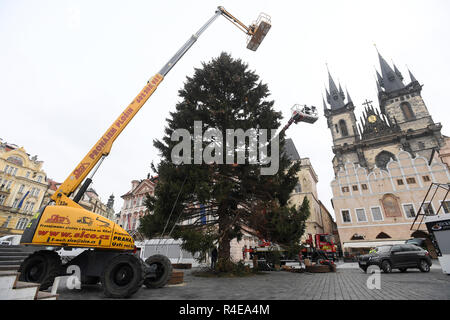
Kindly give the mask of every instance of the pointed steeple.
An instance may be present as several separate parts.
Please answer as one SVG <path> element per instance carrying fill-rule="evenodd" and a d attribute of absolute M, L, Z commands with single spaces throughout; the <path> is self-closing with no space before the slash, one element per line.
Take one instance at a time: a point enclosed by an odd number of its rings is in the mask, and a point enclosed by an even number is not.
<path fill-rule="evenodd" d="M 376 81 L 377 87 L 377 91 L 378 93 L 383 92 L 383 89 L 382 89 L 380 84 L 379 81 Z"/>
<path fill-rule="evenodd" d="M 404 78 L 403 77 L 401 73 L 398 69 L 395 64 L 393 64 L 394 66 L 394 71 L 397 76 L 398 76 L 401 81 L 403 81 Z"/>
<path fill-rule="evenodd" d="M 322 94 L 323 101 L 323 105 L 324 111 L 325 112 L 328 110 L 327 105 L 325 101 L 325 99 Z"/>
<path fill-rule="evenodd" d="M 346 89 L 347 99 L 347 103 L 352 103 L 353 105 L 353 102 L 350 96 L 347 87 Z"/>
<path fill-rule="evenodd" d="M 329 71 L 328 69 L 329 83 L 329 91 L 330 89 L 329 97 L 330 97 L 329 101 L 328 101 L 331 107 L 331 109 L 339 109 L 345 106 L 344 99 L 341 94 L 342 90 L 341 86 L 339 91 Z"/>
<path fill-rule="evenodd" d="M 417 82 L 417 80 L 409 69 L 408 68 L 409 75 L 411 82 Z"/>
<path fill-rule="evenodd" d="M 345 100 L 345 95 L 343 91 L 340 82 L 339 84 L 339 92 L 342 99 L 343 100 Z"/>
<path fill-rule="evenodd" d="M 405 87 L 401 79 L 402 79 L 401 75 L 396 66 L 394 71 L 377 50 L 378 53 L 381 70 L 382 78 L 383 81 L 382 85 L 385 89 L 386 92 L 390 92 L 401 89 Z"/>

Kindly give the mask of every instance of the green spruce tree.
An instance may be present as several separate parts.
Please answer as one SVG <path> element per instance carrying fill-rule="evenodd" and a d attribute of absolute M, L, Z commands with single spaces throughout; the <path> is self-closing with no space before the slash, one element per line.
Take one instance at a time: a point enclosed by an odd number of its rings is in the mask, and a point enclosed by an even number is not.
<path fill-rule="evenodd" d="M 154 145 L 160 152 L 162 159 L 154 170 L 160 176 L 155 191 L 155 197 L 149 197 L 146 202 L 151 214 L 142 218 L 140 231 L 150 238 L 169 234 L 173 237 L 183 239 L 183 249 L 202 253 L 201 257 L 218 243 L 218 262 L 230 260 L 230 241 L 235 238 L 240 239 L 245 231 L 278 243 L 288 245 L 298 243 L 304 229 L 302 225 L 306 219 L 305 209 L 297 209 L 288 205 L 290 195 L 297 182 L 298 163 L 292 163 L 282 152 L 279 156 L 279 171 L 274 175 L 261 175 L 261 164 L 249 164 L 249 152 L 245 153 L 245 164 L 232 165 L 228 164 L 208 163 L 194 164 L 194 151 L 182 155 L 189 155 L 190 163 L 174 164 L 171 156 L 172 150 L 179 142 L 171 140 L 172 133 L 178 129 L 187 129 L 192 136 L 194 129 L 194 121 L 202 121 L 204 133 L 209 128 L 217 128 L 226 138 L 226 129 L 276 129 L 280 127 L 281 114 L 273 109 L 274 101 L 268 100 L 269 92 L 267 85 L 262 83 L 254 72 L 248 70 L 248 66 L 240 60 L 235 60 L 229 54 L 223 53 L 218 57 L 195 71 L 194 76 L 186 81 L 179 93 L 181 100 L 176 106 L 176 111 L 170 113 L 163 139 L 154 141 Z M 225 145 L 215 136 L 202 142 L 203 149 L 212 145 L 223 148 L 222 158 L 225 163 Z M 284 132 L 279 138 L 281 151 L 284 145 Z M 219 156 L 216 149 L 211 152 L 211 156 Z"/>

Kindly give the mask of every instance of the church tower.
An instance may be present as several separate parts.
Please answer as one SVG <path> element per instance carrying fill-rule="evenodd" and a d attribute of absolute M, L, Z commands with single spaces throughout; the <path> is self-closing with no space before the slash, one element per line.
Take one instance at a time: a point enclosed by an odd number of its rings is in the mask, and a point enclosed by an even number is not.
<path fill-rule="evenodd" d="M 357 162 L 360 160 L 364 162 L 364 159 L 359 159 L 357 151 L 351 148 L 360 138 L 357 130 L 356 119 L 354 112 L 355 107 L 351 98 L 347 90 L 345 95 L 339 82 L 339 89 L 334 80 L 329 71 L 328 70 L 329 88 L 325 88 L 327 104 L 323 98 L 324 114 L 327 119 L 327 123 L 332 135 L 333 143 L 333 152 L 335 153 L 335 157 L 333 161 L 333 165 L 336 173 L 347 162 Z M 328 108 L 327 103 L 331 106 Z"/>
<path fill-rule="evenodd" d="M 414 156 L 419 155 L 429 159 L 433 149 L 439 149 L 443 143 L 441 133 L 441 124 L 434 122 L 421 96 L 422 87 L 409 69 L 410 84 L 405 85 L 403 76 L 395 64 L 391 67 L 378 51 L 381 74 L 376 70 L 377 81 L 378 97 L 381 113 L 385 115 L 390 122 L 394 122 L 398 124 L 402 132 L 407 133 L 400 141 L 403 149 Z"/>
<path fill-rule="evenodd" d="M 395 64 L 391 67 L 378 52 L 378 57 L 380 64 L 380 72 L 376 71 L 379 109 L 373 106 L 371 101 L 366 100 L 363 104 L 365 107 L 358 123 L 354 113 L 355 107 L 348 93 L 346 97 L 339 83 L 338 87 L 328 70 L 329 88 L 325 90 L 327 104 L 323 98 L 325 116 L 332 135 L 334 156 L 333 167 L 336 174 L 348 162 L 367 169 L 370 173 L 374 168 L 385 169 L 390 160 L 396 160 L 395 155 L 402 151 L 407 151 L 413 157 L 421 156 L 428 160 L 443 146 L 444 142 L 441 133 L 441 124 L 434 122 L 421 96 L 422 87 L 409 69 L 410 84 L 405 84 L 403 76 Z"/>

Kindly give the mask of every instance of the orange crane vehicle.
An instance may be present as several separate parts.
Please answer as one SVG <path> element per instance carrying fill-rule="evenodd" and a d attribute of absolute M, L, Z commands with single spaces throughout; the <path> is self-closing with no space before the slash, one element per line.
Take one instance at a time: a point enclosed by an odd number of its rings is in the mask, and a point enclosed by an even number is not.
<path fill-rule="evenodd" d="M 25 259 L 19 269 L 21 281 L 40 283 L 40 288 L 44 290 L 51 286 L 56 276 L 67 275 L 68 266 L 79 266 L 81 274 L 81 284 L 91 284 L 101 282 L 106 297 L 122 298 L 132 296 L 144 283 L 147 287 L 154 288 L 165 286 L 171 276 L 172 266 L 168 258 L 161 255 L 153 255 L 144 261 L 135 255 L 136 249 L 133 238 L 117 224 L 81 207 L 78 203 L 91 183 L 93 176 L 104 159 L 110 152 L 113 143 L 153 93 L 168 73 L 197 40 L 200 35 L 220 16 L 224 16 L 248 35 L 247 48 L 255 52 L 271 27 L 269 16 L 261 14 L 256 22 L 247 27 L 222 7 L 218 7 L 213 16 L 191 37 L 147 84 L 107 130 L 51 197 L 55 205 L 47 205 L 35 214 L 23 233 L 21 240 L 21 245 L 42 246 L 42 250 L 36 251 Z M 55 250 L 49 250 L 48 248 L 88 248 L 64 265 Z M 71 197 L 79 187 L 78 193 Z"/>

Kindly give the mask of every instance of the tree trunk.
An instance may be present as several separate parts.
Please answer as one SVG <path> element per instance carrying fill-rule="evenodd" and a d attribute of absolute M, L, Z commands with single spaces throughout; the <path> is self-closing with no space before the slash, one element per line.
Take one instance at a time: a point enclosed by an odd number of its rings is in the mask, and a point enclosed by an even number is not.
<path fill-rule="evenodd" d="M 230 221 L 227 211 L 226 202 L 219 207 L 218 211 L 219 239 L 218 244 L 219 242 L 218 255 L 218 260 L 230 260 L 230 241 L 232 240 L 229 235 Z"/>

